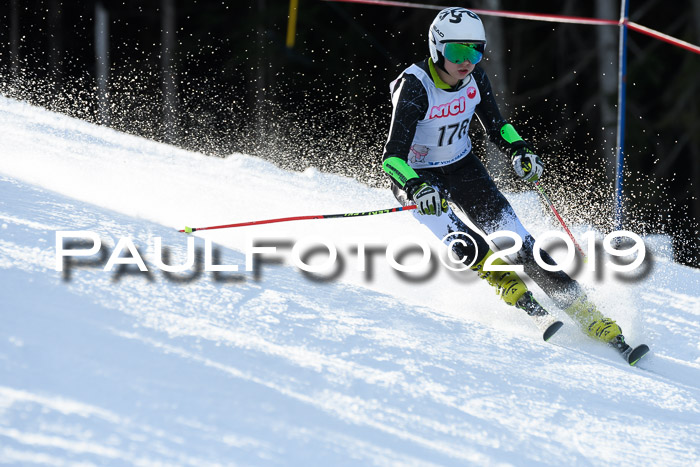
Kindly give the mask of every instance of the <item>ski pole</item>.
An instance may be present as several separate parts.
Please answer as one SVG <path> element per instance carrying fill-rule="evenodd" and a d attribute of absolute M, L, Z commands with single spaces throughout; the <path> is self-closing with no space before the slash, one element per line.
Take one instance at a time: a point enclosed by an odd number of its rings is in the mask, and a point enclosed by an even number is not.
<path fill-rule="evenodd" d="M 575 246 L 581 254 L 585 262 L 587 262 L 587 258 L 585 253 L 576 240 L 571 232 L 547 195 L 543 189 L 540 185 L 539 179 L 535 184 L 539 191 L 546 201 L 554 214 L 566 232 L 573 242 Z"/>
<path fill-rule="evenodd" d="M 318 219 L 341 218 L 365 216 L 376 215 L 416 209 L 417 205 L 409 205 L 380 210 L 352 213 L 301 216 L 281 218 L 254 221 L 231 224 L 205 227 L 186 227 L 178 232 L 191 233 L 197 231 L 241 227 L 246 226 L 276 223 L 292 221 Z"/>

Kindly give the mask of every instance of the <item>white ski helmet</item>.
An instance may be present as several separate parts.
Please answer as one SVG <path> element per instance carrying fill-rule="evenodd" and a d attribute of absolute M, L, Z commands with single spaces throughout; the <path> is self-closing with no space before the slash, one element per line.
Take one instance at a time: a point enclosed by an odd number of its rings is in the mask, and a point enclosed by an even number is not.
<path fill-rule="evenodd" d="M 440 11 L 431 24 L 429 30 L 429 47 L 431 57 L 434 63 L 442 68 L 444 65 L 444 56 L 445 44 L 450 43 L 462 43 L 479 44 L 480 54 L 477 61 L 480 60 L 485 48 L 486 40 L 485 31 L 482 23 L 479 17 L 474 13 L 466 8 L 458 7 L 451 7 Z"/>

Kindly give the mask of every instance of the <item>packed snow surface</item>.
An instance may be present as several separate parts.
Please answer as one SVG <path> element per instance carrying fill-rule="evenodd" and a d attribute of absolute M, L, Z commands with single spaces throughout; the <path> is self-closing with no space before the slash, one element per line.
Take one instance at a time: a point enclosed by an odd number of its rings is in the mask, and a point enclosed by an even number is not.
<path fill-rule="evenodd" d="M 635 367 L 628 366 L 614 351 L 583 336 L 574 323 L 533 285 L 533 291 L 566 325 L 548 344 L 543 342 L 530 318 L 502 303 L 490 288 L 473 275 L 451 273 L 439 263 L 428 273 L 398 274 L 385 258 L 386 247 L 398 237 L 427 242 L 437 253 L 440 244 L 407 211 L 366 217 L 301 221 L 182 234 L 179 229 L 281 217 L 377 210 L 397 205 L 388 190 L 370 189 L 353 180 L 314 171 L 294 174 L 242 153 L 224 159 L 203 156 L 82 122 L 0 97 L 0 464 L 155 465 L 608 465 L 699 465 L 700 457 L 700 272 L 669 261 L 662 241 L 649 242 L 647 259 L 632 273 L 617 274 L 598 253 L 595 272 L 579 263 L 572 272 L 606 314 L 618 320 L 631 343 L 648 343 L 653 351 Z M 335 247 L 339 257 L 327 273 L 307 274 L 295 265 L 293 251 L 305 243 Z M 534 193 L 509 197 L 529 230 L 538 235 L 558 228 Z M 57 233 L 69 231 L 93 232 L 71 247 L 88 249 L 96 237 L 102 247 L 97 254 L 57 263 Z M 197 253 L 194 267 L 169 273 L 155 261 L 161 256 L 166 264 L 187 264 L 189 248 Z M 260 256 L 252 271 L 245 270 L 251 244 L 277 250 Z M 205 272 L 207 249 L 214 264 L 239 267 L 238 272 Z M 329 254 L 326 247 L 306 257 L 307 264 L 322 264 Z M 143 258 L 148 271 L 118 263 Z M 408 252 L 402 262 L 417 262 L 421 255 Z M 580 239 L 590 227 L 572 225 Z M 555 258 L 565 257 L 565 249 L 556 247 Z"/>

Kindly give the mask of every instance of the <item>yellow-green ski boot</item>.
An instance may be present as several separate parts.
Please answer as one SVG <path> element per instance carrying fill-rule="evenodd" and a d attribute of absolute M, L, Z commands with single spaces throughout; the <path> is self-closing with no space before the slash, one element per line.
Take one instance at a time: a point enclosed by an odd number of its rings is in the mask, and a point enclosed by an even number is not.
<path fill-rule="evenodd" d="M 544 341 L 547 341 L 560 329 L 563 323 L 550 314 L 536 301 L 534 297 L 520 277 L 513 271 L 484 271 L 483 268 L 486 261 L 493 253 L 490 249 L 486 256 L 477 264 L 471 267 L 477 274 L 495 288 L 498 294 L 503 300 L 507 304 L 525 311 L 528 315 L 532 317 L 535 323 L 542 333 Z M 493 261 L 491 264 L 501 266 L 509 264 L 499 258 Z"/>
<path fill-rule="evenodd" d="M 595 339 L 604 342 L 609 343 L 617 336 L 621 334 L 621 330 L 614 320 L 604 317 L 594 304 L 588 300 L 586 296 L 580 296 L 572 305 L 564 310 L 572 319 L 581 324 L 585 333 Z"/>
<path fill-rule="evenodd" d="M 565 310 L 573 319 L 581 324 L 585 333 L 595 339 L 606 343 L 617 350 L 623 358 L 627 361 L 629 365 L 634 365 L 645 355 L 650 351 L 649 347 L 645 344 L 633 347 L 626 343 L 620 327 L 614 320 L 604 317 L 594 304 L 589 301 L 585 296 L 581 296 L 572 305 Z"/>

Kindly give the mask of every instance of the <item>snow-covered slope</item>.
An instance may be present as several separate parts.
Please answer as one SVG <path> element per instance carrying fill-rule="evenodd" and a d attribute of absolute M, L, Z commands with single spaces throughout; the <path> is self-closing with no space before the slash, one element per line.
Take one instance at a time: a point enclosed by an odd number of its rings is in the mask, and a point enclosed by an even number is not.
<path fill-rule="evenodd" d="M 0 97 L 0 461 L 12 464 L 177 465 L 253 464 L 306 465 L 432 465 L 692 465 L 700 462 L 700 273 L 654 255 L 636 280 L 621 280 L 603 268 L 595 275 L 579 274 L 600 306 L 619 321 L 632 342 L 648 342 L 654 351 L 636 368 L 629 367 L 610 349 L 584 338 L 567 317 L 554 308 L 567 325 L 549 344 L 541 341 L 528 318 L 502 304 L 486 285 L 473 278 L 438 271 L 428 280 L 410 281 L 397 275 L 378 254 L 365 271 L 358 271 L 357 239 L 383 246 L 396 233 L 430 239 L 408 212 L 364 218 L 311 221 L 197 233 L 196 246 L 201 253 L 205 237 L 216 241 L 220 263 L 240 265 L 241 273 L 182 272 L 168 275 L 153 265 L 155 237 L 179 264 L 185 260 L 188 239 L 176 229 L 276 217 L 379 209 L 396 205 L 390 193 L 319 172 L 290 173 L 243 154 L 219 160 L 131 137 Z M 312 280 L 287 263 L 264 262 L 255 272 L 245 272 L 244 245 L 251 239 L 274 236 L 281 259 L 289 256 L 288 244 L 311 234 L 335 242 L 346 265 L 329 281 Z M 81 264 L 64 274 L 55 270 L 56 231 L 96 231 L 108 256 L 119 238 L 130 237 L 150 266 L 147 274 L 131 268 L 104 272 L 104 260 Z M 533 195 L 512 198 L 533 233 L 556 228 L 538 207 Z M 588 227 L 576 226 L 578 236 Z"/>

